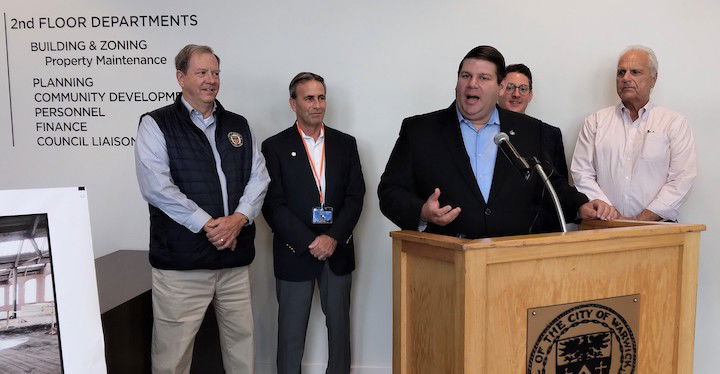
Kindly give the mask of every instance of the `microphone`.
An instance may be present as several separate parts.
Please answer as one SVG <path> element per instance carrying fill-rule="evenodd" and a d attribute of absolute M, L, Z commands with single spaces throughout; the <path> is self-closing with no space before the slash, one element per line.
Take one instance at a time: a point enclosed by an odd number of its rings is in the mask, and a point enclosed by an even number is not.
<path fill-rule="evenodd" d="M 495 135 L 493 140 L 496 145 L 502 150 L 505 155 L 521 173 L 527 181 L 529 179 L 531 171 L 531 167 L 527 160 L 520 155 L 510 141 L 508 136 L 505 132 L 500 132 Z M 562 232 L 567 232 L 567 229 L 561 204 L 555 190 L 548 177 L 544 171 L 539 161 L 536 157 L 532 157 L 531 161 L 535 170 L 541 178 L 547 188 L 550 192 L 559 220 Z"/>
<path fill-rule="evenodd" d="M 525 179 L 529 179 L 531 168 L 529 164 L 526 159 L 519 154 L 516 149 L 511 143 L 507 134 L 503 132 L 500 132 L 494 136 L 493 140 L 496 145 L 500 148 L 505 155 L 511 162 L 520 172 L 524 177 Z"/>

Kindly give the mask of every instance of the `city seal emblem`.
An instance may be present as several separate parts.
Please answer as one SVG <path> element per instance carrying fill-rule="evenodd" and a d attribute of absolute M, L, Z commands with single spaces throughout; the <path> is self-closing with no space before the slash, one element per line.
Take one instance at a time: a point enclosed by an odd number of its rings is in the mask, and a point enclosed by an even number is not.
<path fill-rule="evenodd" d="M 582 303 L 568 308 L 556 316 L 539 334 L 528 357 L 527 374 L 634 374 L 636 369 L 637 347 L 635 335 L 625 318 L 609 306 L 593 303 Z"/>
<path fill-rule="evenodd" d="M 228 134 L 228 138 L 233 147 L 241 147 L 243 144 L 243 140 L 242 135 L 236 132 L 231 132 L 229 133 Z"/>

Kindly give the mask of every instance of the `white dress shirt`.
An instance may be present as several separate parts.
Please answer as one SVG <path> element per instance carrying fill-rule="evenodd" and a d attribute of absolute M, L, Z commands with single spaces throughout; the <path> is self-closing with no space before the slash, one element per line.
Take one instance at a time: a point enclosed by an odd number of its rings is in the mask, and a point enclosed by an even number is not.
<path fill-rule="evenodd" d="M 621 104 L 600 110 L 587 117 L 578 137 L 571 165 L 571 170 L 576 188 L 590 199 L 600 199 L 614 206 L 622 216 L 633 217 L 647 209 L 667 220 L 676 220 L 697 174 L 697 162 L 693 135 L 685 117 L 675 112 L 648 102 L 638 113 L 638 120 L 632 121 L 629 110 Z"/>
<path fill-rule="evenodd" d="M 326 173 L 325 168 L 325 159 L 323 158 L 324 136 L 324 126 L 322 126 L 317 141 L 315 141 L 312 137 L 307 135 L 300 129 L 301 136 L 306 146 L 307 151 L 311 154 L 308 155 L 312 158 L 313 165 L 315 170 L 318 174 L 317 176 L 320 180 L 320 184 L 323 194 L 323 201 L 326 194 L 326 188 L 325 177 Z M 316 186 L 318 181 L 316 180 Z M 320 173 L 322 169 L 322 173 Z"/>

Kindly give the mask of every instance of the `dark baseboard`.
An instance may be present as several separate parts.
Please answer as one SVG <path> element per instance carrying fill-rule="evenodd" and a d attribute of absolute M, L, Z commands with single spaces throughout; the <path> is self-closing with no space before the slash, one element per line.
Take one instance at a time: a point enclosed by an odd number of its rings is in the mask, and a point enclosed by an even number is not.
<path fill-rule="evenodd" d="M 105 352 L 108 374 L 138 374 L 151 373 L 150 352 L 152 333 L 152 305 L 151 284 L 137 284 L 138 279 L 150 279 L 145 272 L 150 272 L 150 267 L 147 261 L 147 253 L 138 251 L 119 251 L 96 259 L 96 267 L 102 314 L 101 319 L 105 342 Z M 210 304 L 195 340 L 191 370 L 191 374 L 220 374 L 224 372 L 220 350 L 218 328 L 213 306 Z M 129 282 L 133 282 L 135 296 L 128 299 L 127 295 Z M 125 271 L 116 271 L 120 263 Z M 112 297 L 112 295 L 124 294 L 122 298 Z M 111 299 L 112 305 L 107 301 Z"/>

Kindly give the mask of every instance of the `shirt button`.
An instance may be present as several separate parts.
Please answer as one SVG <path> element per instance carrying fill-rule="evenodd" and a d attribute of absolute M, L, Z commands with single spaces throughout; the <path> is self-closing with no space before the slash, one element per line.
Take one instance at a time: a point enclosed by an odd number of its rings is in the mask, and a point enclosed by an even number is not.
<path fill-rule="evenodd" d="M 485 215 L 489 215 L 487 216 L 491 215 L 491 210 L 490 208 L 486 208 L 485 211 Z"/>

